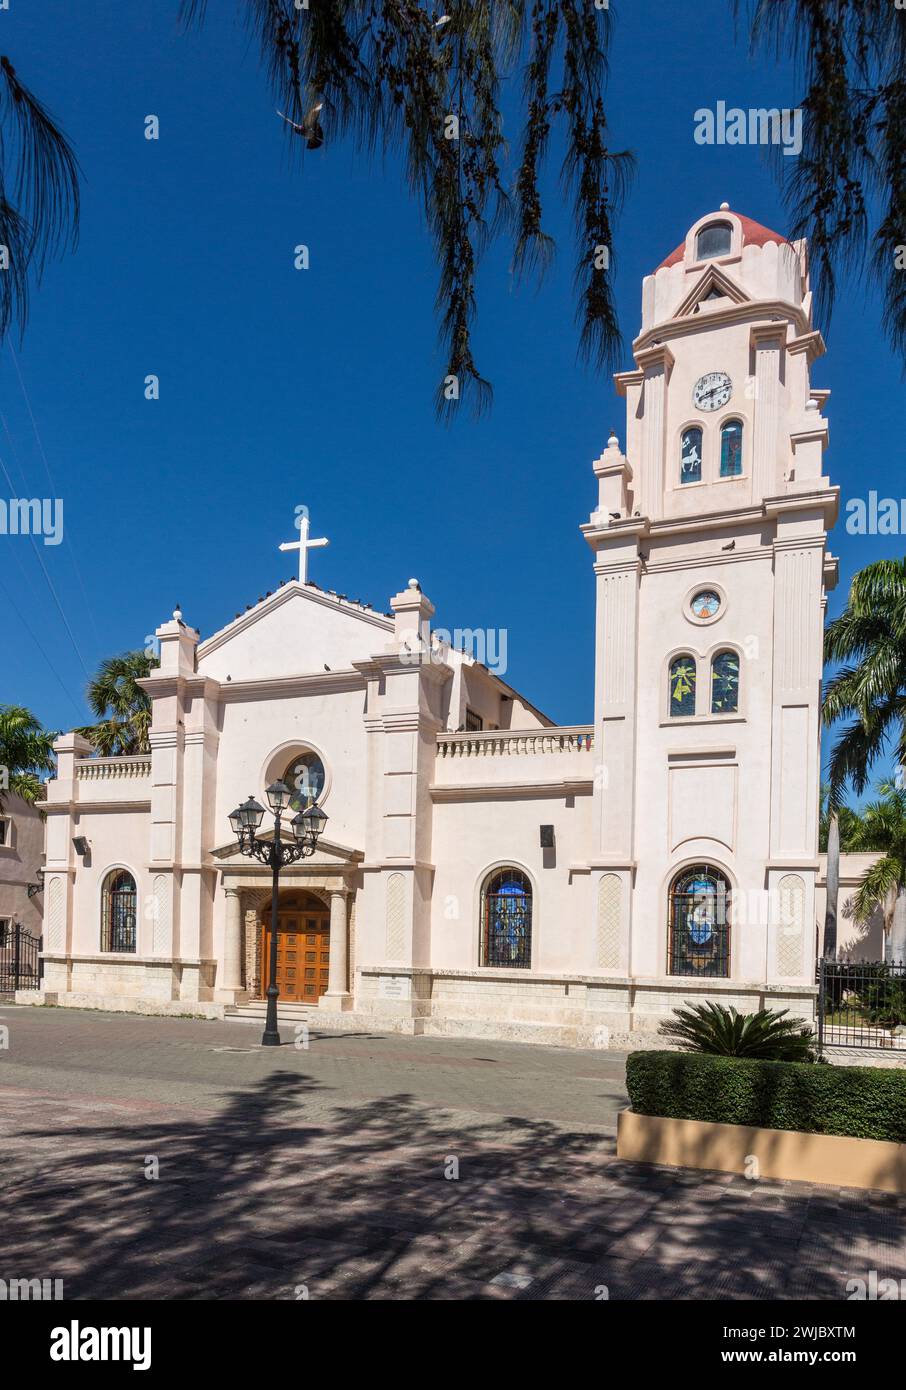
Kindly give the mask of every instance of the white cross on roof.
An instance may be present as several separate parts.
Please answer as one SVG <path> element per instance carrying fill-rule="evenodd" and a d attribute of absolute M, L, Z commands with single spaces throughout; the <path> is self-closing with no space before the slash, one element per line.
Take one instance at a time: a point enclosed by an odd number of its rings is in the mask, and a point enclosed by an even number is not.
<path fill-rule="evenodd" d="M 298 541 L 281 543 L 279 547 L 281 551 L 290 551 L 297 550 L 299 554 L 299 583 L 307 583 L 307 561 L 308 549 L 326 546 L 330 543 L 327 538 L 309 539 L 309 517 L 307 508 L 298 508 L 296 524 L 300 532 Z"/>

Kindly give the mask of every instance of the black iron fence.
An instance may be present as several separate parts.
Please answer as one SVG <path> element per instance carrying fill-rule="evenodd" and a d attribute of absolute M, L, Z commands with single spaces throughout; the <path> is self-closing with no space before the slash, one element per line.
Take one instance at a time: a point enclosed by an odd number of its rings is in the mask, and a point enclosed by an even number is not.
<path fill-rule="evenodd" d="M 819 960 L 817 969 L 819 1049 L 827 1047 L 869 1048 L 906 1051 L 906 964 L 873 961 L 843 962 Z"/>
<path fill-rule="evenodd" d="M 18 989 L 39 989 L 43 964 L 40 957 L 42 939 L 31 934 L 19 923 L 0 925 L 0 994 L 13 992 Z"/>

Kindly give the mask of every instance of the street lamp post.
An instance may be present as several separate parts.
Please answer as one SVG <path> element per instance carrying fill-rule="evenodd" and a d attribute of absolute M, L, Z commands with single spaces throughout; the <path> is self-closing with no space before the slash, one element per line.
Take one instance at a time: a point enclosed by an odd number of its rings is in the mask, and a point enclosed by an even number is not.
<path fill-rule="evenodd" d="M 266 864 L 272 871 L 271 925 L 266 1020 L 262 1046 L 279 1046 L 277 1003 L 279 993 L 277 985 L 277 944 L 279 876 L 282 867 L 313 854 L 327 820 L 327 814 L 314 802 L 298 813 L 289 821 L 294 839 L 285 842 L 281 837 L 281 814 L 291 803 L 291 790 L 285 782 L 278 779 L 267 788 L 266 795 L 275 818 L 273 839 L 259 839 L 256 834 L 265 813 L 263 807 L 251 796 L 228 817 L 238 839 L 241 852 Z"/>

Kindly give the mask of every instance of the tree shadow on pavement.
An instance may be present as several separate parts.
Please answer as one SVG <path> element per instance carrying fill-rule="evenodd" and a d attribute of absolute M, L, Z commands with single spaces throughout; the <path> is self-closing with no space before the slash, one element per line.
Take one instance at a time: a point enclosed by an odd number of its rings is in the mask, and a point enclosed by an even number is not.
<path fill-rule="evenodd" d="M 617 1162 L 611 1137 L 573 1131 L 553 1122 L 443 1110 L 405 1094 L 351 1102 L 339 1095 L 325 1118 L 330 1089 L 299 1072 L 279 1069 L 231 1096 L 222 1111 L 193 1115 L 160 1108 L 139 1114 L 101 1103 L 89 1112 L 48 1101 L 4 1146 L 9 1160 L 4 1165 L 3 1276 L 63 1279 L 66 1298 L 687 1298 L 843 1297 L 849 1266 L 898 1277 L 906 1273 L 902 1200 L 773 1184 Z"/>

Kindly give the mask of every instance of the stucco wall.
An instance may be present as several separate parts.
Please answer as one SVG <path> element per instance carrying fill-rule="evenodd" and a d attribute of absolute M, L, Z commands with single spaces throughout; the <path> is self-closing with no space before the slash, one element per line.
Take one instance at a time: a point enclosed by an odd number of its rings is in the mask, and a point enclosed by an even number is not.
<path fill-rule="evenodd" d="M 837 959 L 845 961 L 870 960 L 883 960 L 884 946 L 883 913 L 877 908 L 867 923 L 858 923 L 854 920 L 852 903 L 862 875 L 878 858 L 878 854 L 857 854 L 844 852 L 840 854 L 839 893 L 837 915 Z M 820 855 L 821 868 L 816 889 L 816 921 L 823 949 L 826 906 L 826 887 L 827 855 Z"/>
<path fill-rule="evenodd" d="M 0 846 L 0 917 L 6 917 L 19 922 L 31 934 L 40 936 L 42 930 L 43 896 L 39 894 L 29 900 L 27 893 L 27 884 L 41 881 L 44 829 L 40 813 L 13 793 L 5 793 L 2 814 L 10 819 L 6 845 Z"/>

